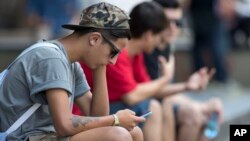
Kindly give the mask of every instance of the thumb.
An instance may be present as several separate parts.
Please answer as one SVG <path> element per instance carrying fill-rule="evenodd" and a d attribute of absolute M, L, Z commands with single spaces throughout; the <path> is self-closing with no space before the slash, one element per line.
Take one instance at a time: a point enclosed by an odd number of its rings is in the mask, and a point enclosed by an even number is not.
<path fill-rule="evenodd" d="M 211 79 L 214 75 L 216 73 L 216 69 L 214 68 L 212 68 L 209 72 L 209 78 Z"/>
<path fill-rule="evenodd" d="M 145 122 L 147 120 L 143 117 L 135 116 L 135 118 L 134 118 L 137 123 L 141 122 Z"/>
<path fill-rule="evenodd" d="M 199 72 L 201 75 L 204 75 L 208 73 L 208 68 L 206 67 L 204 67 L 200 69 Z"/>

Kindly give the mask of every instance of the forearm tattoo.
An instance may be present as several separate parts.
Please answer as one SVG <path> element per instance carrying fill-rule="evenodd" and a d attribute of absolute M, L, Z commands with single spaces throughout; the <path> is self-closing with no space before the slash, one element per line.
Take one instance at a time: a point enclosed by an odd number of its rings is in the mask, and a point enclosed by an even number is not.
<path fill-rule="evenodd" d="M 100 120 L 99 119 L 98 117 L 85 117 L 73 116 L 71 119 L 72 123 L 75 128 L 79 127 L 81 124 L 84 128 L 88 123 L 92 122 L 96 122 Z"/>

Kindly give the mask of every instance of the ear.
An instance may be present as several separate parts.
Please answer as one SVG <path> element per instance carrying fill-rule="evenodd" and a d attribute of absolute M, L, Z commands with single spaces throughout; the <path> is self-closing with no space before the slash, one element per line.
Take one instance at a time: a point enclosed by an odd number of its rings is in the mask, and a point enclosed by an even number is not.
<path fill-rule="evenodd" d="M 89 44 L 92 46 L 94 46 L 100 43 L 101 43 L 101 34 L 98 32 L 91 32 L 89 36 Z"/>

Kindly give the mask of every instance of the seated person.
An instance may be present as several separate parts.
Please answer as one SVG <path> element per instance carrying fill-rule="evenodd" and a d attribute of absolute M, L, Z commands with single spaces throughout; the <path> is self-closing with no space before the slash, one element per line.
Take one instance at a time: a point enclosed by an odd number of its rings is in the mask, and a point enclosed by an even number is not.
<path fill-rule="evenodd" d="M 217 98 L 212 98 L 204 102 L 195 101 L 184 95 L 180 94 L 178 95 L 174 95 L 170 97 L 164 101 L 165 104 L 169 104 L 173 106 L 173 113 L 169 120 L 170 125 L 174 125 L 170 123 L 177 123 L 173 127 L 168 130 L 172 133 L 174 138 L 168 141 L 175 141 L 173 140 L 182 141 L 199 141 L 203 138 L 205 138 L 203 135 L 203 128 L 208 119 L 213 112 L 218 112 L 222 122 L 222 105 L 221 101 Z M 153 80 L 159 78 L 159 72 L 158 59 L 159 55 L 165 56 L 172 66 L 172 70 L 174 70 L 174 55 L 171 49 L 171 43 L 173 43 L 177 37 L 180 31 L 182 24 L 181 22 L 182 18 L 182 9 L 178 0 L 154 0 L 159 4 L 164 7 L 165 14 L 170 21 L 170 25 L 167 33 L 162 41 L 165 41 L 165 44 L 159 46 L 155 49 L 153 53 L 149 54 L 144 53 L 145 63 L 150 76 Z M 186 82 L 169 84 L 167 90 L 168 88 L 169 93 L 174 94 L 189 91 L 193 91 L 204 90 L 207 86 L 209 81 L 216 71 L 213 69 L 209 72 L 207 68 L 203 68 L 198 71 L 192 74 Z M 172 72 L 171 77 L 174 71 L 170 71 Z"/>
<path fill-rule="evenodd" d="M 109 115 L 109 107 L 106 80 L 106 64 L 115 64 L 117 52 L 113 48 L 115 43 L 117 50 L 122 50 L 126 45 L 130 37 L 129 18 L 120 8 L 107 3 L 98 3 L 87 8 L 82 11 L 81 20 L 79 25 L 63 25 L 64 28 L 75 30 L 72 34 L 57 40 L 49 41 L 44 41 L 35 45 L 35 47 L 28 51 L 22 56 L 8 69 L 8 73 L 0 86 L 0 132 L 6 132 L 9 127 L 31 107 L 35 104 L 39 105 L 37 110 L 19 127 L 14 131 L 6 136 L 7 141 L 67 141 L 143 141 L 143 136 L 140 128 L 135 126 L 140 122 L 144 122 L 145 118 L 135 116 L 134 112 L 130 110 L 122 110 L 112 115 Z M 93 96 L 88 85 L 82 69 L 77 61 L 82 61 L 93 70 L 94 85 Z M 70 105 L 73 105 L 73 101 L 86 113 L 84 117 L 72 114 Z M 105 18 L 98 15 L 105 15 Z M 121 127 L 115 126 L 111 125 L 118 125 Z"/>

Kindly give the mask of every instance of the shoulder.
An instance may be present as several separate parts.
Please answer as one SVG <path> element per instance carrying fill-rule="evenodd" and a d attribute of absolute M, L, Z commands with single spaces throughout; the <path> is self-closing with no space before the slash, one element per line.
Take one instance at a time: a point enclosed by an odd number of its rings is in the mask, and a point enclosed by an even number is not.
<path fill-rule="evenodd" d="M 58 46 L 58 48 L 44 45 L 45 46 L 38 47 L 33 49 L 25 54 L 23 58 L 24 60 L 37 63 L 37 62 L 44 61 L 52 59 L 64 59 L 65 61 L 65 56 L 62 52 Z"/>

